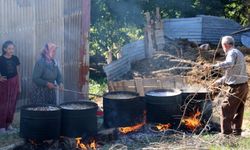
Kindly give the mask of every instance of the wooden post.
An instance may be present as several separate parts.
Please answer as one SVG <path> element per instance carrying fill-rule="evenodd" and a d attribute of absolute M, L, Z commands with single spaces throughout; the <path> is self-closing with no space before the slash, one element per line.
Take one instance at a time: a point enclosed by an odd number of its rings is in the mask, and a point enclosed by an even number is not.
<path fill-rule="evenodd" d="M 109 83 L 108 81 L 108 86 L 109 92 L 115 91 L 113 84 L 113 82 L 111 80 Z"/>
<path fill-rule="evenodd" d="M 90 21 L 90 13 L 91 1 L 89 0 L 82 0 L 82 26 L 81 37 L 80 56 L 80 61 L 79 78 L 80 90 L 84 93 L 81 98 L 85 98 L 84 99 L 88 98 L 88 92 L 89 86 L 88 88 L 89 70 L 89 43 L 88 39 L 89 37 Z"/>
<path fill-rule="evenodd" d="M 145 54 L 146 58 L 151 58 L 155 50 L 154 51 L 153 44 L 153 39 L 152 34 L 153 36 L 153 31 L 151 23 L 150 14 L 151 13 L 147 12 L 145 14 L 147 24 L 146 22 L 146 26 L 144 30 L 145 34 L 144 38 L 145 42 Z"/>
<path fill-rule="evenodd" d="M 156 48 L 158 50 L 164 50 L 165 46 L 165 41 L 163 27 L 163 23 L 161 19 L 160 13 L 160 9 L 158 6 L 156 9 L 156 15 L 155 28 L 155 32 L 154 36 L 155 34 Z"/>
<path fill-rule="evenodd" d="M 113 55 L 111 50 L 108 51 L 107 64 L 110 64 L 112 61 L 112 57 Z"/>
<path fill-rule="evenodd" d="M 144 92 L 143 79 L 139 78 L 134 79 L 135 82 L 136 92 L 139 93 L 140 96 L 144 96 L 146 94 Z"/>
<path fill-rule="evenodd" d="M 155 25 L 155 29 L 163 29 L 163 25 L 161 19 L 160 13 L 160 9 L 158 6 L 156 9 L 156 19 L 155 23 L 156 21 Z"/>

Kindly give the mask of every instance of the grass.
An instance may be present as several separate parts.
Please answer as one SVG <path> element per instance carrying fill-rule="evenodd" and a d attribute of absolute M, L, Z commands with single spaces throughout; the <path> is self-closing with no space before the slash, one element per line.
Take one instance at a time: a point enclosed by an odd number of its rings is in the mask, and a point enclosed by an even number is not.
<path fill-rule="evenodd" d="M 219 146 L 217 145 L 218 146 L 214 145 L 211 145 L 210 149 L 213 150 L 233 150 L 231 149 L 238 150 L 245 150 L 250 149 L 250 129 L 249 131 L 250 127 L 250 107 L 248 106 L 247 105 L 244 113 L 243 127 L 242 127 L 245 132 L 249 132 L 247 137 L 241 137 L 237 139 L 233 142 L 231 142 L 225 143 Z M 213 138 L 213 136 L 209 137 L 212 138 Z"/>

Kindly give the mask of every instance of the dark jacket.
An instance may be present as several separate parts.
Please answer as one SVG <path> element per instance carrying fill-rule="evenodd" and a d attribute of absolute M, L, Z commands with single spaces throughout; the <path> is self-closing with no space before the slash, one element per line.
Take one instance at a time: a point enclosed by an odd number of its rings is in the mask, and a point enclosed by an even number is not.
<path fill-rule="evenodd" d="M 58 85 L 62 83 L 62 77 L 58 66 L 54 60 L 50 63 L 45 60 L 44 58 L 40 58 L 36 63 L 33 72 L 32 81 L 38 86 L 46 86 L 48 82 L 55 83 L 55 81 Z"/>

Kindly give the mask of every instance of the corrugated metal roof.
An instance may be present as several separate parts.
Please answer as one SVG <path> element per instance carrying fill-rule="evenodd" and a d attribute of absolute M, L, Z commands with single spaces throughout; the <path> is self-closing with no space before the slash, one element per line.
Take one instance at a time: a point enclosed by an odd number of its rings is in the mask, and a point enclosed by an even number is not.
<path fill-rule="evenodd" d="M 199 44 L 204 43 L 206 43 L 217 44 L 222 36 L 231 34 L 235 31 L 241 28 L 241 25 L 232 20 L 220 17 L 212 16 L 201 15 L 196 17 L 191 18 L 169 19 L 164 19 L 164 29 L 165 35 L 173 39 L 178 38 L 185 38 L 195 42 Z M 241 37 L 237 36 L 235 38 L 238 43 L 240 42 L 240 38 Z"/>

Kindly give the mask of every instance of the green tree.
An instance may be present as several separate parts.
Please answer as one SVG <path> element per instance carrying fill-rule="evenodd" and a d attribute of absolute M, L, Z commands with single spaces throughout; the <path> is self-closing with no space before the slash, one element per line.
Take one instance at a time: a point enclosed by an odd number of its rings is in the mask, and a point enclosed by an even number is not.
<path fill-rule="evenodd" d="M 226 1 L 225 4 L 225 17 L 233 19 L 243 25 L 249 25 L 249 20 L 250 6 L 249 8 L 250 4 L 250 1 L 248 0 L 234 0 L 228 1 L 224 0 Z"/>
<path fill-rule="evenodd" d="M 126 43 L 139 39 L 141 39 L 143 34 L 142 29 L 137 25 L 139 24 L 143 25 L 143 20 L 140 16 L 136 21 L 136 17 L 132 17 L 140 13 L 135 11 L 134 12 L 128 11 L 132 8 L 127 9 L 131 5 L 124 5 L 126 1 L 118 0 L 97 0 L 92 2 L 92 23 L 90 35 L 90 41 L 91 55 L 98 55 L 107 56 L 107 51 L 111 51 L 114 55 L 117 54 L 121 47 Z M 132 9 L 136 11 L 136 8 Z M 135 19 L 134 21 L 131 19 Z"/>
<path fill-rule="evenodd" d="M 120 49 L 123 45 L 132 41 L 143 38 L 144 13 L 148 11 L 154 14 L 156 7 L 160 7 L 162 18 L 194 17 L 201 14 L 205 15 L 224 16 L 235 20 L 243 25 L 248 24 L 249 4 L 248 0 L 183 0 L 179 1 L 175 0 L 92 0 L 91 29 L 90 41 L 91 53 L 92 57 L 94 55 L 107 56 L 107 52 L 110 51 L 115 55 Z"/>

